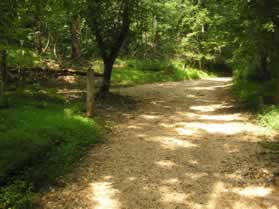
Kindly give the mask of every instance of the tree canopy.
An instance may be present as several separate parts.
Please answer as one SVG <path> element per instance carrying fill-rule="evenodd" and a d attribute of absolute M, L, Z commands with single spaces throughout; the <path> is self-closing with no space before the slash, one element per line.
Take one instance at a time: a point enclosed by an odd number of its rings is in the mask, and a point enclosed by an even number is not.
<path fill-rule="evenodd" d="M 54 58 L 60 60 L 98 59 L 100 57 L 104 63 L 104 77 L 101 90 L 104 94 L 109 91 L 114 62 L 119 57 L 132 57 L 140 59 L 180 59 L 187 65 L 209 70 L 215 70 L 234 71 L 236 75 L 244 79 L 265 80 L 265 81 L 276 80 L 278 76 L 278 51 L 276 47 L 279 41 L 278 28 L 278 17 L 279 5 L 278 1 L 266 0 L 262 1 L 250 0 L 234 1 L 226 0 L 221 2 L 214 0 L 160 0 L 152 1 L 118 0 L 92 1 L 80 0 L 76 1 L 66 0 L 33 1 L 29 0 L 10 0 L 1 2 L 1 24 L 0 33 L 1 49 L 14 50 L 25 48 L 43 58 Z"/>

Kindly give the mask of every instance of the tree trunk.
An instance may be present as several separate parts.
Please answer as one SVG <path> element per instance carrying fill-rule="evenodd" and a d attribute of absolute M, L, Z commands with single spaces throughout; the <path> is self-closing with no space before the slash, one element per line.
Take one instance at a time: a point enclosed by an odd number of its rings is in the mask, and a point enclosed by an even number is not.
<path fill-rule="evenodd" d="M 94 71 L 91 69 L 89 69 L 87 75 L 87 115 L 88 117 L 92 117 L 94 113 L 95 94 L 95 90 L 94 75 Z"/>
<path fill-rule="evenodd" d="M 5 90 L 7 79 L 7 52 L 6 50 L 2 50 L 1 52 L 1 56 L 0 71 L 0 106 L 2 106 L 6 105 L 5 94 Z"/>
<path fill-rule="evenodd" d="M 75 16 L 72 18 L 70 30 L 71 34 L 72 46 L 72 56 L 71 54 L 72 59 L 79 59 L 81 55 L 81 21 L 79 16 Z"/>
<path fill-rule="evenodd" d="M 113 67 L 114 62 L 113 59 L 107 59 L 109 60 L 104 59 L 104 73 L 103 82 L 101 86 L 100 93 L 100 94 L 104 96 L 108 94 L 110 89 L 111 78 Z"/>
<path fill-rule="evenodd" d="M 43 43 L 42 36 L 42 32 L 38 31 L 36 32 L 35 33 L 36 37 L 36 41 L 35 42 L 38 53 L 38 54 L 42 54 L 43 50 Z"/>
<path fill-rule="evenodd" d="M 158 23 L 157 16 L 154 16 L 153 19 L 153 52 L 157 53 L 156 52 L 158 48 L 158 43 L 160 36 L 159 38 L 158 27 Z"/>
<path fill-rule="evenodd" d="M 261 56 L 260 64 L 262 77 L 262 80 L 267 81 L 271 79 L 271 77 L 270 73 L 268 69 L 268 55 L 266 53 L 262 53 Z"/>

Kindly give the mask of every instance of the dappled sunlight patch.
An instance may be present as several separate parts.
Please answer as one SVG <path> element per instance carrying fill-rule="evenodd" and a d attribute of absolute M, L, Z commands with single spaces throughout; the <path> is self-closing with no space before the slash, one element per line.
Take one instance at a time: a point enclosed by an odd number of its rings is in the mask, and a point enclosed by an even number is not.
<path fill-rule="evenodd" d="M 95 204 L 97 204 L 93 207 L 96 209 L 120 209 L 121 207 L 121 205 L 117 197 L 118 194 L 120 193 L 119 190 L 113 188 L 113 187 L 112 183 L 108 182 L 97 182 L 91 184 L 92 190 L 92 199 Z"/>
<path fill-rule="evenodd" d="M 231 82 L 232 80 L 232 78 L 230 77 L 215 77 L 211 78 L 202 79 L 205 80 L 209 81 L 224 82 Z"/>
<path fill-rule="evenodd" d="M 171 123 L 160 123 L 159 125 L 164 128 L 171 128 L 175 127 L 175 124 Z"/>
<path fill-rule="evenodd" d="M 189 162 L 188 163 L 192 165 L 198 165 L 200 163 L 196 160 L 189 160 Z"/>
<path fill-rule="evenodd" d="M 238 144 L 238 146 L 236 145 L 228 144 L 224 144 L 224 148 L 227 153 L 236 153 L 240 152 L 240 148 Z"/>
<path fill-rule="evenodd" d="M 186 126 L 187 124 L 186 122 L 167 122 L 169 123 L 163 122 L 165 123 L 159 123 L 160 126 L 164 128 L 178 128 Z M 167 118 L 168 120 L 169 121 L 169 118 Z"/>
<path fill-rule="evenodd" d="M 191 98 L 196 99 L 197 97 L 197 95 L 189 94 L 188 93 L 187 98 Z"/>
<path fill-rule="evenodd" d="M 82 94 L 86 92 L 84 90 L 74 89 L 69 89 L 65 88 L 63 89 L 58 89 L 57 94 L 67 95 L 70 94 Z"/>
<path fill-rule="evenodd" d="M 62 76 L 57 79 L 60 80 L 70 84 L 74 84 L 78 82 L 78 80 L 76 76 L 69 75 L 67 76 Z"/>
<path fill-rule="evenodd" d="M 179 184 L 181 181 L 177 178 L 172 178 L 162 181 L 163 184 L 174 185 Z"/>
<path fill-rule="evenodd" d="M 242 208 L 249 209 L 263 208 L 264 203 L 264 199 L 270 200 L 271 199 L 273 200 L 272 196 L 273 189 L 271 188 L 260 186 L 249 186 L 245 188 L 236 188 L 230 189 L 226 188 L 225 183 L 223 182 L 218 182 L 213 186 L 213 190 L 211 193 L 209 201 L 206 208 L 209 209 L 224 208 L 226 205 L 226 208 L 229 204 L 231 209 L 236 209 Z M 271 203 L 271 207 L 264 206 L 264 209 L 265 208 L 275 209 L 279 207 L 273 207 L 276 205 L 272 204 L 272 200 Z M 235 180 L 240 177 L 238 176 L 231 175 L 230 178 L 235 178 Z M 229 200 L 226 202 L 223 200 L 225 199 Z M 229 198 L 224 198 L 226 197 L 231 197 Z M 251 200 L 255 200 L 253 201 L 251 203 Z M 259 200 L 260 202 L 256 201 Z M 227 175 L 226 178 L 228 177 Z"/>
<path fill-rule="evenodd" d="M 144 119 L 151 120 L 158 119 L 161 117 L 153 115 L 148 115 L 144 114 L 144 115 L 139 116 Z"/>
<path fill-rule="evenodd" d="M 194 113 L 192 112 L 188 112 L 176 111 L 175 114 L 177 119 L 197 119 L 199 115 L 199 114 Z M 179 124 L 185 124 L 185 122 L 178 122 L 180 123 L 176 123 Z M 177 116 L 184 117 L 186 118 L 180 118 Z"/>
<path fill-rule="evenodd" d="M 137 136 L 138 138 L 142 138 L 143 139 L 147 137 L 147 135 L 145 134 L 138 134 Z"/>
<path fill-rule="evenodd" d="M 112 180 L 113 178 L 113 176 L 106 176 L 102 179 L 107 180 Z"/>
<path fill-rule="evenodd" d="M 249 186 L 251 187 L 241 188 L 237 188 L 233 189 L 233 192 L 241 196 L 253 198 L 254 197 L 263 197 L 267 196 L 271 194 L 273 190 L 270 188 L 258 186 Z"/>
<path fill-rule="evenodd" d="M 247 121 L 247 118 L 241 117 L 241 115 L 239 114 L 228 114 L 224 115 L 202 115 L 198 118 L 201 120 L 205 120 L 220 121 L 225 121 L 223 122 L 230 121 L 237 121 L 235 120 Z"/>
<path fill-rule="evenodd" d="M 217 104 L 213 104 L 211 105 L 194 106 L 191 106 L 190 109 L 195 111 L 206 112 L 212 112 L 216 111 L 220 109 L 224 109 L 226 108 L 228 109 L 232 107 L 231 105 Z"/>
<path fill-rule="evenodd" d="M 161 201 L 163 202 L 172 203 L 176 203 L 185 204 L 185 202 L 189 196 L 189 195 L 186 194 L 181 192 L 175 191 L 169 187 L 165 186 L 163 186 L 159 188 L 162 198 L 161 196 Z"/>
<path fill-rule="evenodd" d="M 220 201 L 220 199 L 221 199 L 224 192 L 226 192 L 225 186 L 223 182 L 216 182 L 214 186 L 213 187 L 212 193 L 210 194 L 210 198 L 206 208 L 209 209 L 214 209 L 221 208 L 218 205 Z"/>
<path fill-rule="evenodd" d="M 193 180 L 199 180 L 201 178 L 209 176 L 208 175 L 208 173 L 203 172 L 197 173 L 187 172 L 185 175 L 189 178 Z"/>
<path fill-rule="evenodd" d="M 177 128 L 175 129 L 178 134 L 184 136 L 190 136 L 194 134 L 195 132 L 192 130 L 187 129 L 183 128 Z"/>
<path fill-rule="evenodd" d="M 127 180 L 133 182 L 131 181 L 136 181 L 137 178 L 135 177 L 128 177 Z"/>
<path fill-rule="evenodd" d="M 236 172 L 223 175 L 226 179 L 230 179 L 236 181 L 242 181 L 243 179 L 243 177 L 239 171 Z"/>
<path fill-rule="evenodd" d="M 169 160 L 163 160 L 161 161 L 155 162 L 156 165 L 163 168 L 172 168 L 177 166 L 178 165 L 174 162 Z"/>
<path fill-rule="evenodd" d="M 135 125 L 130 125 L 126 128 L 131 129 L 138 130 L 142 129 L 142 127 Z"/>
<path fill-rule="evenodd" d="M 142 191 L 149 191 L 150 189 L 150 187 L 146 185 L 145 186 L 144 185 L 142 189 L 144 190 Z"/>
<path fill-rule="evenodd" d="M 176 138 L 170 137 L 166 137 L 162 136 L 160 137 L 155 137 L 148 139 L 148 141 L 159 142 L 163 148 L 168 149 L 174 150 L 178 148 L 195 148 L 199 146 L 195 144 L 194 144 L 189 141 Z"/>
<path fill-rule="evenodd" d="M 64 118 L 66 119 L 70 119 L 85 125 L 90 126 L 96 125 L 94 121 L 91 119 L 86 117 L 80 116 L 82 115 L 75 114 L 73 110 L 68 108 L 65 108 L 64 111 Z"/>
<path fill-rule="evenodd" d="M 61 67 L 60 64 L 59 64 L 54 60 L 48 60 L 46 63 L 46 67 L 47 65 L 48 69 L 56 70 L 60 70 Z"/>
<path fill-rule="evenodd" d="M 230 134 L 231 135 L 237 134 L 250 132 L 252 133 L 259 134 L 263 133 L 263 130 L 257 126 L 253 125 L 253 124 L 238 122 L 229 122 L 221 124 L 219 123 L 208 123 L 194 122 L 190 123 L 190 122 L 187 124 L 187 128 L 190 128 L 196 130 L 201 130 L 205 131 L 209 133 L 218 133 L 226 135 Z"/>
<path fill-rule="evenodd" d="M 204 90 L 213 91 L 217 89 L 218 88 L 222 88 L 230 86 L 231 85 L 212 85 L 214 86 L 204 87 L 195 87 L 189 88 L 189 90 L 193 90 L 198 91 Z"/>

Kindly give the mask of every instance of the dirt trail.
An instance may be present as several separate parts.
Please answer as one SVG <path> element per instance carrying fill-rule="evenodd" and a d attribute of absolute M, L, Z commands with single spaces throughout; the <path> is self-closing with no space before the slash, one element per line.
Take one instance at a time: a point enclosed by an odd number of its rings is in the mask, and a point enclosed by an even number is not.
<path fill-rule="evenodd" d="M 93 149 L 78 169 L 67 179 L 63 188 L 57 188 L 44 195 L 41 208 L 50 209 L 168 209 L 279 209 L 279 193 L 268 181 L 270 172 L 258 155 L 262 148 L 257 142 L 272 139 L 272 134 L 263 128 L 252 123 L 248 116 L 237 112 L 230 97 L 230 79 L 209 79 L 205 80 L 146 85 L 116 90 L 121 94 L 132 96 L 141 102 L 138 110 L 128 113 L 118 113 L 112 112 L 108 115 L 114 123 L 113 131 L 108 142 Z"/>

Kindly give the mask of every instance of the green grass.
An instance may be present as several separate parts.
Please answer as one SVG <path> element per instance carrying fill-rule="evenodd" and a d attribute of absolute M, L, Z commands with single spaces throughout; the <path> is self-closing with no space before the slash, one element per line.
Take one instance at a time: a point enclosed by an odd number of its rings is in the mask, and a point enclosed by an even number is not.
<path fill-rule="evenodd" d="M 259 123 L 263 125 L 271 128 L 275 130 L 279 131 L 279 106 L 269 106 L 271 107 L 267 107 L 258 115 L 258 119 Z"/>
<path fill-rule="evenodd" d="M 257 111 L 261 110 L 264 106 L 266 104 L 271 104 L 273 101 L 273 97 L 275 93 L 274 89 L 276 89 L 275 84 L 276 86 L 276 81 L 272 80 L 272 81 L 265 82 L 255 81 L 252 80 L 235 78 L 234 81 L 233 92 L 239 102 L 243 107 L 253 111 Z"/>
<path fill-rule="evenodd" d="M 262 112 L 258 114 L 258 120 L 259 124 L 272 129 L 276 131 L 279 131 L 279 106 L 268 106 L 270 107 L 265 107 L 265 108 Z M 279 163 L 279 140 L 272 142 L 266 142 L 262 143 L 262 146 L 271 152 L 268 153 L 271 161 Z"/>
<path fill-rule="evenodd" d="M 117 86 L 126 86 L 142 84 L 151 83 L 171 81 L 175 81 L 190 80 L 205 78 L 214 76 L 214 75 L 204 71 L 196 69 L 190 68 L 189 67 L 184 70 L 182 68 L 182 64 L 177 61 L 176 62 L 172 62 L 156 60 L 117 60 L 112 76 L 112 85 Z"/>
<path fill-rule="evenodd" d="M 102 133 L 101 128 L 91 119 L 84 117 L 71 105 L 65 103 L 62 99 L 42 94 L 34 94 L 30 93 L 8 95 L 11 106 L 6 109 L 0 109 L 0 183 L 3 187 L 0 190 L 0 209 L 4 209 L 9 208 L 13 209 L 22 208 L 30 208 L 32 191 L 33 187 L 34 191 L 51 182 L 55 182 L 56 178 L 64 174 L 73 168 L 73 164 L 78 161 L 85 154 L 87 149 L 94 144 L 100 142 Z"/>

